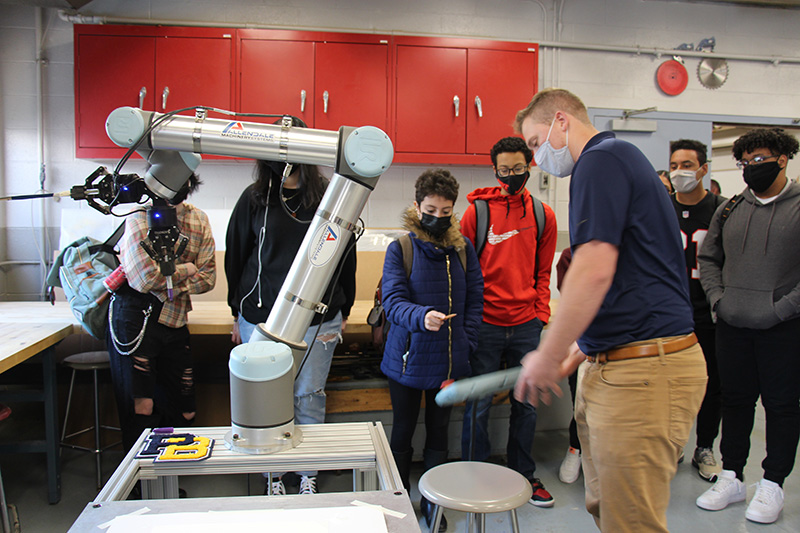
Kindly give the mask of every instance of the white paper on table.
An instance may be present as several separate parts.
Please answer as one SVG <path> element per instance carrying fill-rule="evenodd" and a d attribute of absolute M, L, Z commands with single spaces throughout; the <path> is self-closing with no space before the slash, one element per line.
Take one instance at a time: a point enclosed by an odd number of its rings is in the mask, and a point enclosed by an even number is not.
<path fill-rule="evenodd" d="M 234 531 L 238 533 L 261 531 L 290 531 L 294 533 L 388 533 L 383 513 L 379 509 L 364 507 L 331 507 L 309 509 L 194 512 L 121 516 L 114 519 L 107 533 L 173 533 L 180 530 L 190 531 L 194 533 L 210 533 Z"/>

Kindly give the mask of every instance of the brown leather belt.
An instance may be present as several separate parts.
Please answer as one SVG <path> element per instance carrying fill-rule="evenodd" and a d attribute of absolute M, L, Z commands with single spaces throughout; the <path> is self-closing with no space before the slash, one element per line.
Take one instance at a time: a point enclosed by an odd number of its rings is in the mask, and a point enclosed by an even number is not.
<path fill-rule="evenodd" d="M 659 342 L 648 342 L 648 343 L 628 345 L 612 349 L 606 352 L 601 352 L 596 355 L 591 355 L 587 356 L 587 361 L 592 362 L 606 363 L 607 362 L 658 356 L 659 352 Z M 661 342 L 664 354 L 674 353 L 690 347 L 697 343 L 697 338 L 694 332 L 693 333 L 674 339 Z"/>

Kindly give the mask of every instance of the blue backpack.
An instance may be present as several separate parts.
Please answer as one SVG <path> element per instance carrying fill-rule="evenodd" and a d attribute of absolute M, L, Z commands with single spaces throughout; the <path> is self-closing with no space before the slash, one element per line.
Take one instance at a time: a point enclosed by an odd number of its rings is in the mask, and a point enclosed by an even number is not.
<path fill-rule="evenodd" d="M 46 282 L 51 287 L 62 287 L 73 313 L 86 331 L 99 340 L 105 339 L 108 322 L 109 293 L 103 283 L 104 279 L 115 270 L 120 263 L 114 247 L 124 233 L 124 221 L 104 243 L 90 237 L 83 237 L 68 245 L 60 254 L 49 271 Z"/>

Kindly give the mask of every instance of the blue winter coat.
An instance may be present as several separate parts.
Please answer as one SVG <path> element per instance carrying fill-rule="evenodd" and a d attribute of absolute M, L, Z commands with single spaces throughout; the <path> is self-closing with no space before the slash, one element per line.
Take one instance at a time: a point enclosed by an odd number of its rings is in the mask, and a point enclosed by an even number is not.
<path fill-rule="evenodd" d="M 483 307 L 483 280 L 478 259 L 472 244 L 461 235 L 455 216 L 451 227 L 440 239 L 434 240 L 420 225 L 416 213 L 413 209 L 406 213 L 406 227 L 411 230 L 413 257 L 411 276 L 407 277 L 404 267 L 402 249 L 399 242 L 392 242 L 387 249 L 383 271 L 382 297 L 387 319 L 391 324 L 385 346 L 381 369 L 387 377 L 406 386 L 423 390 L 438 389 L 445 380 L 470 376 L 469 356 L 477 346 Z M 426 330 L 423 317 L 432 310 L 455 315 L 436 332 Z M 465 273 L 458 256 L 457 247 L 466 247 L 467 267 Z"/>

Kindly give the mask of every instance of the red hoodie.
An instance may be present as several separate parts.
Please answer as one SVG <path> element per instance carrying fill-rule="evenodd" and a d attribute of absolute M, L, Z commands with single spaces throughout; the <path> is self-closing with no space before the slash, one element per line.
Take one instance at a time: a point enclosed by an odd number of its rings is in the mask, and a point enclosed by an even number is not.
<path fill-rule="evenodd" d="M 491 324 L 501 326 L 513 326 L 527 322 L 537 317 L 544 323 L 548 322 L 550 315 L 550 279 L 557 238 L 556 220 L 553 210 L 545 203 L 545 227 L 541 240 L 537 243 L 538 232 L 530 194 L 526 189 L 520 194 L 512 196 L 502 196 L 500 187 L 489 187 L 475 190 L 467 196 L 470 204 L 461 220 L 461 233 L 474 244 L 476 235 L 476 216 L 473 202 L 477 199 L 487 200 L 490 214 L 490 224 L 485 246 L 480 256 L 480 263 L 484 278 L 484 303 L 483 320 Z M 536 257 L 538 257 L 538 273 L 536 269 Z"/>

